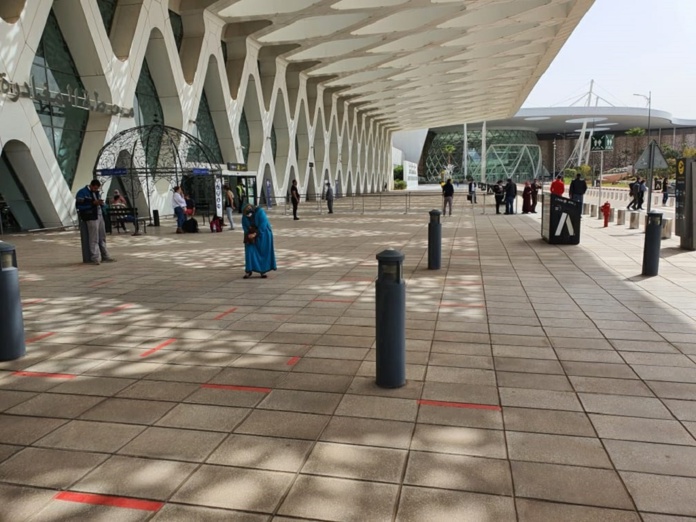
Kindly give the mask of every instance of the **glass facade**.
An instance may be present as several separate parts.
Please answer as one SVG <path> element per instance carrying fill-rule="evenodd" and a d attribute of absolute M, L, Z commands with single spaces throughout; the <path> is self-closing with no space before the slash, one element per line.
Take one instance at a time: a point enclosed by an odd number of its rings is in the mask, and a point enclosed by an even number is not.
<path fill-rule="evenodd" d="M 277 156 L 277 137 L 274 124 L 273 126 L 272 124 L 271 133 L 271 141 L 272 155 L 274 163 L 275 163 Z"/>
<path fill-rule="evenodd" d="M 89 112 L 81 108 L 57 106 L 42 100 L 34 100 L 34 104 L 40 120 L 68 186 L 72 186 L 89 116 Z M 69 50 L 60 30 L 56 17 L 51 11 L 34 59 L 31 72 L 35 86 L 42 87 L 48 85 L 49 91 L 65 93 L 77 89 L 85 91 Z"/>
<path fill-rule="evenodd" d="M 196 137 L 205 144 L 213 155 L 209 160 L 213 163 L 223 163 L 222 153 L 220 147 L 206 94 L 203 92 L 199 106 L 196 122 Z"/>
<path fill-rule="evenodd" d="M 107 34 L 109 34 L 111 29 L 116 8 L 118 0 L 97 0 L 98 7 L 106 30 Z"/>
<path fill-rule="evenodd" d="M 43 228 L 43 224 L 39 218 L 29 197 L 22 183 L 4 151 L 0 156 L 0 230 L 4 233 Z"/>
<path fill-rule="evenodd" d="M 486 166 L 485 179 L 489 181 L 512 178 L 516 181 L 522 181 L 542 176 L 541 153 L 536 134 L 532 131 L 500 129 L 493 129 L 486 132 Z M 464 132 L 437 132 L 426 144 L 424 152 L 424 167 L 419 175 L 421 183 L 437 183 L 449 177 L 458 182 L 464 182 Z M 482 130 L 474 130 L 467 133 L 467 176 L 481 181 L 484 177 L 482 170 Z M 448 165 L 452 165 L 451 172 L 448 172 Z"/>
<path fill-rule="evenodd" d="M 250 146 L 250 141 L 249 128 L 245 112 L 243 109 L 239 127 L 239 131 L 241 144 L 243 151 L 244 163 L 248 163 L 249 154 Z"/>
<path fill-rule="evenodd" d="M 175 40 L 178 52 L 180 51 L 183 40 L 184 35 L 184 31 L 183 22 L 181 16 L 173 11 L 169 10 L 170 21 L 174 35 Z"/>
<path fill-rule="evenodd" d="M 157 91 L 146 60 L 144 60 L 143 65 L 136 88 L 134 104 L 135 119 L 137 126 L 143 126 L 157 124 L 164 124 L 164 116 Z M 158 154 L 160 147 L 158 142 L 148 150 L 148 158 L 147 162 L 150 168 L 154 168 L 157 164 Z"/>

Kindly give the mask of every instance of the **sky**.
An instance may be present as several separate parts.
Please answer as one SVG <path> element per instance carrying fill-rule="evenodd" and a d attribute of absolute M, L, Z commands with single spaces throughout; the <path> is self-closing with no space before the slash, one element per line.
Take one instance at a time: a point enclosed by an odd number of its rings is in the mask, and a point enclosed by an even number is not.
<path fill-rule="evenodd" d="M 615 106 L 646 107 L 646 101 L 633 93 L 652 94 L 652 109 L 668 111 L 675 118 L 696 120 L 696 0 L 595 0 L 594 4 L 579 24 L 557 56 L 530 94 L 523 107 L 569 106 L 589 90 L 590 80 L 595 80 L 596 92 Z"/>

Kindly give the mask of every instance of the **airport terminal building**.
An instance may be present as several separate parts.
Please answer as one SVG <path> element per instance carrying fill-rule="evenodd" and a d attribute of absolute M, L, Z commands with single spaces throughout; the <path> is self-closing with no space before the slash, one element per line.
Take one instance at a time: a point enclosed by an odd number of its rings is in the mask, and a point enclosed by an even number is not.
<path fill-rule="evenodd" d="M 429 0 L 297 0 L 8 0 L 0 3 L 0 196 L 3 216 L 23 231 L 74 225 L 74 194 L 94 177 L 98 152 L 120 132 L 140 126 L 163 125 L 183 131 L 203 142 L 224 175 L 227 163 L 245 164 L 270 197 L 284 197 L 294 178 L 307 199 L 318 198 L 329 179 L 344 194 L 372 193 L 388 187 L 392 177 L 391 139 L 394 131 L 504 118 L 513 115 L 589 7 L 592 0 L 555 0 L 436 2 Z M 153 210 L 170 213 L 172 182 L 158 178 L 154 166 L 142 182 L 148 184 L 149 197 L 132 202 L 144 216 Z M 108 194 L 121 185 L 112 178 L 105 180 Z"/>

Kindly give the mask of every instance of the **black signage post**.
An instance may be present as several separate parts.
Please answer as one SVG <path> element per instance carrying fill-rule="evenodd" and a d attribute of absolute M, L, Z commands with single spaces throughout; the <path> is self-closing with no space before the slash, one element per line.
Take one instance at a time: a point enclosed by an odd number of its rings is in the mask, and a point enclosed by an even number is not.
<path fill-rule="evenodd" d="M 696 163 L 694 160 L 681 158 L 677 162 L 677 168 L 675 188 L 675 229 L 676 235 L 680 236 L 680 248 L 687 250 L 696 250 L 695 232 L 696 226 L 696 170 L 694 167 Z"/>
<path fill-rule="evenodd" d="M 580 243 L 580 229 L 581 205 L 577 202 L 570 199 L 552 194 L 544 194 L 542 198 L 543 209 L 542 214 L 542 238 L 550 244 L 561 244 L 576 245 Z"/>

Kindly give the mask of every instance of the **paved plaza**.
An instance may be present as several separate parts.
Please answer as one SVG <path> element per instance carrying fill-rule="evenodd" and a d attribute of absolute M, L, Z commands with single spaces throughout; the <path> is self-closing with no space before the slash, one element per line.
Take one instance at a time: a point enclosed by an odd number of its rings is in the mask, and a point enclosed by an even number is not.
<path fill-rule="evenodd" d="M 338 200 L 335 215 L 317 214 L 315 205 L 301 205 L 299 222 L 277 209 L 268 214 L 274 229 L 278 272 L 244 281 L 242 232 L 175 235 L 171 219 L 140 237 L 109 235 L 109 247 L 118 263 L 90 266 L 80 263 L 79 237 L 74 231 L 4 237 L 18 249 L 28 356 L 0 364 L 0 521 L 183 521 L 534 521 L 671 522 L 696 520 L 696 253 L 678 250 L 678 237 L 664 241 L 659 277 L 641 278 L 642 232 L 584 217 L 581 246 L 551 246 L 540 240 L 539 214 L 506 216 L 469 205 L 459 191 L 452 216 L 443 219 L 443 268 L 427 271 L 427 210 L 440 204 L 439 194 L 413 197 L 407 215 L 403 196 L 371 198 Z M 407 385 L 397 390 L 375 387 L 375 254 L 391 246 L 404 252 L 407 289 Z"/>

